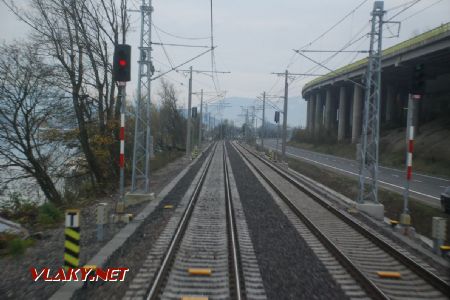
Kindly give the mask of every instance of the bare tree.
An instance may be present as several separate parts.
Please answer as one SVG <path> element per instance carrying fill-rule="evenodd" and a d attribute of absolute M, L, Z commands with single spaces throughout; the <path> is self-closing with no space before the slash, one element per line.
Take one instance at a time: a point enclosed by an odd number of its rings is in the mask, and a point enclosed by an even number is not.
<path fill-rule="evenodd" d="M 0 46 L 0 164 L 2 168 L 19 168 L 23 173 L 18 173 L 12 180 L 29 177 L 33 177 L 37 182 L 48 200 L 55 204 L 61 204 L 61 197 L 56 188 L 51 175 L 57 173 L 61 160 L 56 164 L 55 149 L 59 146 L 38 136 L 40 129 L 45 126 L 60 112 L 64 105 L 63 100 L 63 93 L 52 84 L 55 74 L 54 68 L 44 63 L 37 53 L 37 45 L 19 43 L 11 46 L 5 45 Z"/>
<path fill-rule="evenodd" d="M 158 94 L 161 100 L 160 117 L 160 125 L 161 135 L 168 140 L 163 141 L 163 145 L 169 145 L 173 148 L 176 148 L 178 146 L 184 145 L 185 129 L 185 124 L 186 120 L 182 116 L 179 111 L 177 105 L 177 95 L 174 86 L 165 80 L 161 79 L 161 89 Z"/>
<path fill-rule="evenodd" d="M 102 166 L 105 169 L 109 168 L 109 175 L 117 175 L 117 165 L 118 149 L 117 145 L 114 141 L 118 141 L 118 123 L 121 103 L 119 97 L 115 98 L 116 84 L 112 79 L 111 68 L 111 47 L 117 45 L 120 41 L 125 42 L 125 36 L 129 25 L 126 12 L 127 6 L 125 0 L 121 0 L 119 8 L 115 0 L 83 0 L 78 3 L 79 7 L 75 10 L 74 21 L 80 33 L 84 46 L 84 51 L 88 59 L 87 77 L 85 75 L 85 86 L 94 88 L 96 95 L 94 98 L 96 107 L 98 130 L 95 134 L 93 141 L 99 141 L 103 142 L 93 146 L 97 149 L 97 153 L 109 153 L 109 155 L 103 155 Z"/>
<path fill-rule="evenodd" d="M 129 25 L 127 15 L 127 0 L 29 0 L 30 6 L 27 10 L 16 6 L 13 0 L 2 0 L 16 15 L 34 29 L 33 39 L 41 44 L 49 58 L 56 64 L 61 75 L 57 83 L 71 94 L 74 112 L 78 127 L 80 145 L 90 169 L 98 182 L 104 182 L 109 175 L 113 175 L 116 170 L 117 150 L 118 123 L 120 111 L 120 101 L 116 101 L 116 83 L 112 81 L 111 68 L 112 48 L 120 42 L 125 42 L 125 38 Z M 103 154 L 109 151 L 109 155 Z"/>

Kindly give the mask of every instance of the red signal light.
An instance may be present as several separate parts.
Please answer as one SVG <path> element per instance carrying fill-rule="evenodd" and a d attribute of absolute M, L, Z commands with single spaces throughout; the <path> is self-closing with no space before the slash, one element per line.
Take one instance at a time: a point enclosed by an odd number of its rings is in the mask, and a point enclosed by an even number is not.
<path fill-rule="evenodd" d="M 127 63 L 128 62 L 124 59 L 120 59 L 118 62 L 120 67 L 126 67 Z"/>
<path fill-rule="evenodd" d="M 116 45 L 114 50 L 113 63 L 113 79 L 117 82 L 125 82 L 130 81 L 131 77 L 130 74 L 131 68 L 131 46 L 126 44 Z"/>

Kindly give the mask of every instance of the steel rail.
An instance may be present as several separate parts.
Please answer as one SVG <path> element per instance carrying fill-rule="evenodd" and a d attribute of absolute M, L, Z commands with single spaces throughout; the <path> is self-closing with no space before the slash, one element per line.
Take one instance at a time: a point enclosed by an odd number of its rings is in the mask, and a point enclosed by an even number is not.
<path fill-rule="evenodd" d="M 314 225 L 312 221 L 298 209 L 295 205 L 265 174 L 237 147 L 233 145 L 233 146 L 237 151 L 254 169 L 266 182 L 274 191 L 302 221 L 308 228 L 333 255 L 372 298 L 377 299 L 381 299 L 385 300 L 390 298 L 386 294 L 377 287 L 375 283 L 371 280 L 340 250 L 318 227 Z M 253 154 L 251 152 L 244 148 L 248 153 Z"/>
<path fill-rule="evenodd" d="M 329 204 L 312 190 L 308 183 L 304 183 L 302 179 L 292 174 L 288 173 L 277 166 L 256 154 L 241 145 L 246 151 L 269 167 L 274 171 L 293 185 L 316 201 L 322 206 L 354 229 L 397 260 L 427 282 L 429 284 L 441 292 L 445 295 L 450 295 L 450 285 L 441 278 L 434 274 L 412 259 L 396 249 L 391 245 L 356 222 L 351 218 Z M 246 158 L 257 171 L 258 169 Z"/>
<path fill-rule="evenodd" d="M 241 284 L 240 275 L 241 265 L 239 251 L 239 247 L 237 239 L 236 240 L 237 231 L 233 206 L 232 201 L 231 187 L 229 180 L 229 174 L 227 162 L 227 157 L 228 155 L 225 143 L 224 141 L 223 146 L 223 157 L 224 175 L 225 187 L 226 205 L 228 230 L 230 237 L 231 250 L 232 258 L 232 269 L 234 277 L 235 282 L 235 299 L 240 300 L 242 299 L 243 292 L 243 288 L 241 288 Z"/>
<path fill-rule="evenodd" d="M 174 235 L 171 241 L 167 251 L 165 255 L 161 265 L 146 297 L 147 300 L 157 299 L 158 295 L 163 283 L 163 281 L 167 274 L 169 270 L 171 261 L 174 257 L 176 250 L 183 236 L 189 222 L 190 217 L 194 208 L 207 174 L 213 158 L 217 147 L 217 143 L 216 143 L 210 154 L 206 167 L 203 170 L 200 178 L 189 201 L 188 205 L 181 219 Z"/>

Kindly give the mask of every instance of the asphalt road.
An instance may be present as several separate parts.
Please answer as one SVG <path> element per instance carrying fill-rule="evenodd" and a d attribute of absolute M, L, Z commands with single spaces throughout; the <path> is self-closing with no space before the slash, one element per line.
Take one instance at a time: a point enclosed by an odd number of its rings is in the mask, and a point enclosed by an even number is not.
<path fill-rule="evenodd" d="M 352 177 L 359 177 L 359 166 L 358 161 L 335 156 L 306 150 L 289 146 L 286 149 L 288 156 L 306 161 Z M 450 180 L 443 178 L 417 173 L 413 173 L 412 181 L 410 185 L 410 196 L 436 207 L 440 207 L 440 194 L 444 191 L 445 187 L 450 186 Z M 405 171 L 403 170 L 379 166 L 379 184 L 384 187 L 392 191 L 403 194 L 405 181 Z M 271 139 L 264 142 L 266 148 L 275 150 L 276 146 L 276 139 Z M 279 148 L 281 152 L 281 142 Z M 413 163 L 413 171 L 414 169 L 414 161 Z"/>

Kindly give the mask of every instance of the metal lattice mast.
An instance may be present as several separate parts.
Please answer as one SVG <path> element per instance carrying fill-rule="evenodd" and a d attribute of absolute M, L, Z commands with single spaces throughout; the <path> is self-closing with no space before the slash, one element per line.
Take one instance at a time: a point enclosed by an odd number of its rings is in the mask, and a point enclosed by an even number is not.
<path fill-rule="evenodd" d="M 135 107 L 135 130 L 133 154 L 132 177 L 132 183 L 131 192 L 141 192 L 150 193 L 150 159 L 153 154 L 151 132 L 150 128 L 151 104 L 151 77 L 153 73 L 153 66 L 151 60 L 151 17 L 153 10 L 151 4 L 151 0 L 142 0 L 142 4 L 140 8 L 141 16 L 141 30 L 138 65 L 138 80 L 137 95 Z"/>
<path fill-rule="evenodd" d="M 379 155 L 378 151 L 379 143 L 380 97 L 381 87 L 381 67 L 382 45 L 382 32 L 384 9 L 384 1 L 375 1 L 372 13 L 372 27 L 370 37 L 370 48 L 368 64 L 365 81 L 365 95 L 364 114 L 361 151 L 360 156 L 359 189 L 358 202 L 363 203 L 367 201 L 378 203 L 378 161 Z"/>

